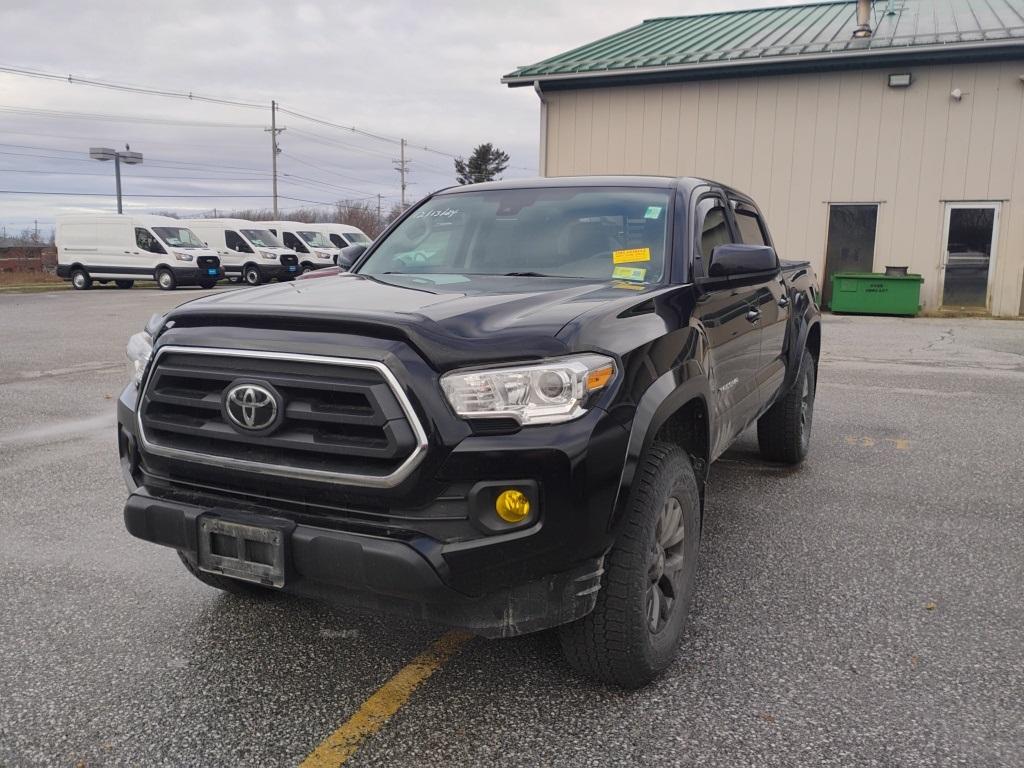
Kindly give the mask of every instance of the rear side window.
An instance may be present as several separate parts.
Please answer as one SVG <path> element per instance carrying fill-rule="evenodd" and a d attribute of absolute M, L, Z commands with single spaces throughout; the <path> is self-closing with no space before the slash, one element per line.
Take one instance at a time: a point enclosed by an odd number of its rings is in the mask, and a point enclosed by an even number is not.
<path fill-rule="evenodd" d="M 763 223 L 756 212 L 741 203 L 734 203 L 734 212 L 738 230 L 744 244 L 759 245 L 767 245 L 768 242 Z"/>

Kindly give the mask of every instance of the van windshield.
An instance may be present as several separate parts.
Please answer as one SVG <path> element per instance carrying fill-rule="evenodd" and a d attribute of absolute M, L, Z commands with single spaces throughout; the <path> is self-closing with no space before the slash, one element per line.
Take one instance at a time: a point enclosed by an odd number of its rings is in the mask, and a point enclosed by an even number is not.
<path fill-rule="evenodd" d="M 315 247 L 321 247 L 332 248 L 333 245 L 330 239 L 323 233 L 310 231 L 300 231 L 296 233 L 309 245 Z"/>
<path fill-rule="evenodd" d="M 371 242 L 370 238 L 362 232 L 348 232 L 344 234 L 352 244 L 359 244 Z"/>
<path fill-rule="evenodd" d="M 252 245 L 259 247 L 283 247 L 281 242 L 271 233 L 267 230 L 255 229 L 243 229 L 239 231 Z"/>
<path fill-rule="evenodd" d="M 661 188 L 634 188 L 576 187 L 493 190 L 440 195 L 427 201 L 409 216 L 373 251 L 358 272 L 373 275 L 392 273 L 569 277 L 596 280 L 626 280 L 639 283 L 660 281 L 664 273 L 670 190 Z"/>
<path fill-rule="evenodd" d="M 203 242 L 190 230 L 186 228 L 176 227 L 153 227 L 153 232 L 166 244 L 171 247 L 188 248 L 201 248 L 205 247 Z"/>

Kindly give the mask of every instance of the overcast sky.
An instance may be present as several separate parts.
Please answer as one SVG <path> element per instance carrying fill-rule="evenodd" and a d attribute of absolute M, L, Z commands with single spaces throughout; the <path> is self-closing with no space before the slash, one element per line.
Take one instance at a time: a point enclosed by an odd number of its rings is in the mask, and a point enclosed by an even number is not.
<path fill-rule="evenodd" d="M 501 4 L 471 0 L 429 3 L 404 0 L 301 2 L 178 0 L 172 3 L 101 0 L 38 0 L 32 3 L 5 3 L 0 65 L 268 104 L 258 110 L 134 94 L 0 73 L 0 191 L 0 224 L 11 234 L 38 220 L 47 233 L 58 211 L 114 210 L 112 167 L 88 159 L 87 147 L 101 145 L 143 151 L 146 163 L 123 170 L 124 191 L 126 196 L 126 210 L 199 212 L 217 208 L 270 207 L 269 101 L 273 99 L 294 110 L 453 154 L 468 154 L 475 145 L 489 140 L 512 155 L 506 177 L 536 174 L 539 108 L 532 88 L 509 89 L 498 81 L 503 74 L 654 17 L 793 3 L 782 0 L 586 0 L 529 0 Z M 398 200 L 397 146 L 281 115 L 280 195 L 282 209 L 318 202 L 385 196 L 385 208 Z M 454 182 L 451 158 L 411 147 L 410 201 Z M 78 193 L 78 197 L 32 194 L 28 192 Z"/>

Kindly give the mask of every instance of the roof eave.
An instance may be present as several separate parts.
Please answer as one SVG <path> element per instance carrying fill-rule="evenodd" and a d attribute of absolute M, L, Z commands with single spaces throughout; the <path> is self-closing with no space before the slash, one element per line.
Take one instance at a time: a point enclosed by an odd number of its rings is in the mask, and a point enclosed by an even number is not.
<path fill-rule="evenodd" d="M 613 85 L 618 81 L 681 79 L 697 79 L 707 76 L 719 77 L 744 70 L 757 69 L 759 74 L 779 74 L 810 70 L 837 69 L 875 64 L 882 65 L 890 63 L 935 63 L 940 56 L 942 61 L 1024 57 L 1024 38 L 1007 38 L 996 41 L 991 40 L 974 43 L 951 43 L 827 52 L 823 54 L 801 54 L 743 59 L 729 59 L 665 66 L 641 67 L 625 69 L 518 75 L 512 73 L 501 78 L 501 82 L 511 87 L 531 86 L 536 84 L 579 82 L 594 85 L 599 83 Z"/>

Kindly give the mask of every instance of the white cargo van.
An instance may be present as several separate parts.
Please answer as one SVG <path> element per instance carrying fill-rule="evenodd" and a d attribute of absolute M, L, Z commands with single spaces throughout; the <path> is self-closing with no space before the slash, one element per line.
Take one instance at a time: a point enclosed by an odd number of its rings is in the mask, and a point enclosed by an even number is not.
<path fill-rule="evenodd" d="M 188 224 L 204 242 L 219 255 L 225 274 L 230 278 L 240 279 L 249 285 L 257 285 L 275 278 L 280 281 L 292 280 L 300 271 L 297 255 L 292 249 L 284 247 L 278 238 L 268 230 L 266 223 L 237 219 L 191 219 Z"/>
<path fill-rule="evenodd" d="M 58 255 L 57 275 L 71 281 L 74 288 L 81 290 L 90 288 L 94 281 L 103 284 L 113 281 L 120 288 L 131 288 L 136 280 L 155 280 L 161 289 L 170 290 L 179 285 L 199 285 L 208 289 L 224 276 L 217 254 L 211 250 L 181 221 L 164 216 L 121 214 L 70 214 L 57 216 L 55 238 Z"/>
<path fill-rule="evenodd" d="M 292 249 L 297 253 L 300 264 L 300 273 L 336 264 L 340 249 L 334 245 L 326 233 L 314 229 L 315 225 L 300 222 L 286 221 L 264 221 L 259 223 L 266 227 L 281 240 L 285 247 Z"/>
<path fill-rule="evenodd" d="M 305 225 L 309 229 L 326 234 L 334 246 L 339 249 L 354 245 L 369 245 L 372 240 L 361 230 L 353 226 L 334 223 L 318 223 Z"/>

